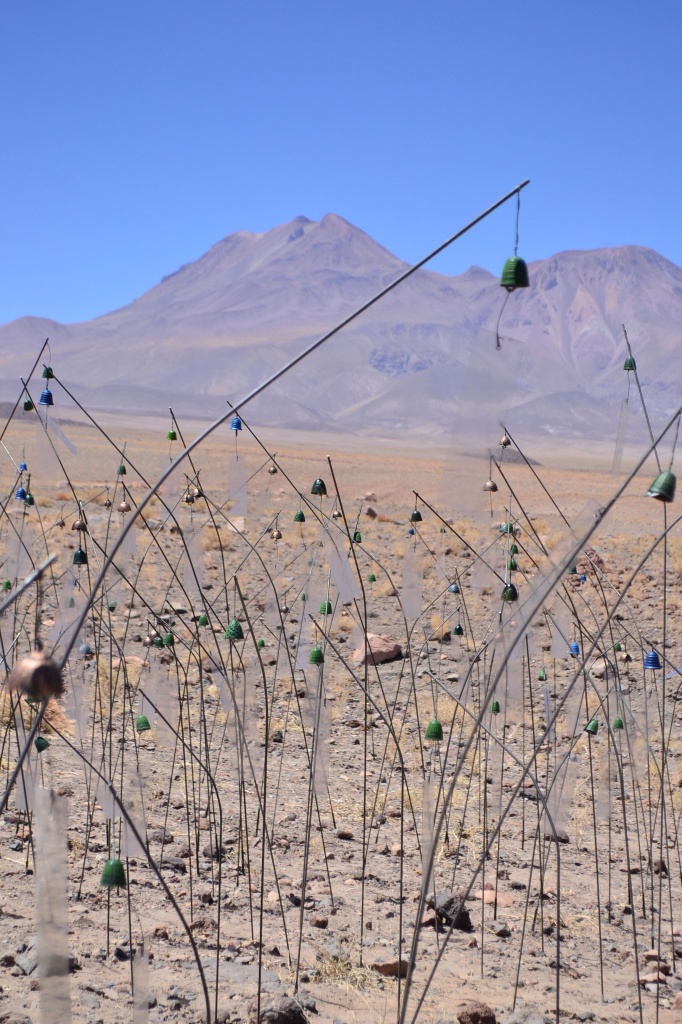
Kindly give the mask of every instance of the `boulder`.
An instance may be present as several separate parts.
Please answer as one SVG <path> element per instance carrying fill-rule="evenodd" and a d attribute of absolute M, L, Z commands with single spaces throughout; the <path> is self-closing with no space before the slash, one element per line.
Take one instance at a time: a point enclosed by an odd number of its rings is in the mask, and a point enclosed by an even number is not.
<path fill-rule="evenodd" d="M 385 637 L 372 633 L 367 633 L 365 646 L 361 645 L 354 651 L 354 660 L 356 664 L 380 664 L 402 658 L 402 650 L 399 644 Z"/>

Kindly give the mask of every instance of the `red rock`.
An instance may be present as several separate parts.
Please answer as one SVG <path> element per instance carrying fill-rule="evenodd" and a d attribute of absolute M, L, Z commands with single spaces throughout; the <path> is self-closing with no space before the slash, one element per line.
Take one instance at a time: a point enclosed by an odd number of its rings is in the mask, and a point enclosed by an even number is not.
<path fill-rule="evenodd" d="M 397 659 L 402 657 L 402 650 L 399 644 L 387 638 L 368 632 L 365 646 L 359 646 L 354 653 L 354 660 L 356 664 L 379 664 Z"/>

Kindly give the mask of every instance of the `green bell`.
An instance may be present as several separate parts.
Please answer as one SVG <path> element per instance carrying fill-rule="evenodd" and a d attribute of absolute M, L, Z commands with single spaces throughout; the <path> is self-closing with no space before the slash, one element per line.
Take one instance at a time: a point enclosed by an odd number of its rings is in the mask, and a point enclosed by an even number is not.
<path fill-rule="evenodd" d="M 371 584 L 375 583 L 376 582 L 376 578 L 375 574 L 372 572 L 367 576 L 367 581 Z"/>
<path fill-rule="evenodd" d="M 163 648 L 164 644 L 163 638 L 160 636 L 156 636 L 153 640 L 153 646 L 158 649 Z"/>
<path fill-rule="evenodd" d="M 174 429 L 170 429 L 167 433 L 166 437 L 170 441 L 176 441 L 177 439 L 177 433 Z"/>
<path fill-rule="evenodd" d="M 613 720 L 612 729 L 615 731 L 624 729 L 624 723 L 622 718 L 619 716 Z"/>
<path fill-rule="evenodd" d="M 24 411 L 30 412 L 34 409 L 34 405 L 31 399 L 27 397 L 24 400 L 23 405 Z"/>
<path fill-rule="evenodd" d="M 510 556 L 514 556 L 518 554 L 519 550 L 518 546 L 514 543 L 513 542 L 510 546 L 509 551 Z"/>
<path fill-rule="evenodd" d="M 598 732 L 598 723 L 597 719 L 591 719 L 585 727 L 584 731 L 591 735 L 596 735 Z"/>
<path fill-rule="evenodd" d="M 567 573 L 571 575 L 576 575 L 577 573 L 577 565 L 578 564 L 574 563 L 567 569 Z"/>
<path fill-rule="evenodd" d="M 115 611 L 117 606 L 117 602 L 112 600 L 108 602 L 108 609 L 111 613 Z"/>
<path fill-rule="evenodd" d="M 257 647 L 262 650 L 265 646 L 265 641 L 263 638 L 259 638 L 257 642 Z"/>
<path fill-rule="evenodd" d="M 306 602 L 307 600 L 307 595 L 306 593 L 302 593 L 301 596 L 301 600 L 302 602 Z"/>
<path fill-rule="evenodd" d="M 646 496 L 656 498 L 661 501 L 668 503 L 673 501 L 675 496 L 676 482 L 676 476 L 670 471 L 666 471 L 659 474 L 650 486 Z"/>
<path fill-rule="evenodd" d="M 125 888 L 127 883 L 124 866 L 121 860 L 117 858 L 113 858 L 106 861 L 103 868 L 100 880 L 101 885 L 108 888 Z"/>
<path fill-rule="evenodd" d="M 310 664 L 317 665 L 322 665 L 324 662 L 324 655 L 322 650 L 319 646 L 315 646 L 311 649 L 309 658 Z"/>
<path fill-rule="evenodd" d="M 355 530 L 353 537 L 353 542 L 357 544 L 361 544 L 362 542 L 362 537 L 360 531 Z"/>
<path fill-rule="evenodd" d="M 31 507 L 35 505 L 35 500 L 31 493 L 28 490 L 24 499 L 25 506 Z"/>
<path fill-rule="evenodd" d="M 441 723 L 435 718 L 427 724 L 425 731 L 425 739 L 428 744 L 436 745 L 441 743 L 443 739 L 443 731 Z"/>
<path fill-rule="evenodd" d="M 235 618 L 229 622 L 225 634 L 225 638 L 231 641 L 237 641 L 245 639 L 242 627 L 239 621 Z"/>
<path fill-rule="evenodd" d="M 140 715 L 136 717 L 135 728 L 138 734 L 150 730 L 151 726 L 148 718 L 144 715 Z"/>
<path fill-rule="evenodd" d="M 87 554 L 85 550 L 79 547 L 75 552 L 73 558 L 73 564 L 79 566 L 84 566 L 88 564 L 88 558 Z"/>
<path fill-rule="evenodd" d="M 616 642 L 613 647 L 613 650 L 615 653 L 619 653 L 623 650 L 622 645 L 620 642 Z"/>
<path fill-rule="evenodd" d="M 54 379 L 53 369 L 49 366 L 44 366 L 42 373 L 42 379 Z"/>
<path fill-rule="evenodd" d="M 122 461 L 118 469 L 118 476 L 122 476 L 127 474 L 127 470 L 125 465 Z"/>
<path fill-rule="evenodd" d="M 36 736 L 34 743 L 36 750 L 40 753 L 47 749 L 50 745 L 48 740 L 42 736 Z"/>
<path fill-rule="evenodd" d="M 453 630 L 454 635 L 460 637 L 464 635 L 464 630 L 461 624 L 457 623 Z"/>
<path fill-rule="evenodd" d="M 511 571 L 516 571 L 518 568 L 516 561 L 512 558 L 510 558 L 507 563 L 507 569 Z"/>
<path fill-rule="evenodd" d="M 332 614 L 332 607 L 331 602 L 327 601 L 323 601 L 320 606 L 319 613 L 324 616 Z"/>
<path fill-rule="evenodd" d="M 508 603 L 514 602 L 518 600 L 518 594 L 517 589 L 514 584 L 508 582 L 503 589 L 501 596 L 501 600 Z"/>
<path fill-rule="evenodd" d="M 529 287 L 529 278 L 527 265 L 525 261 L 516 255 L 506 260 L 503 269 L 500 281 L 501 287 L 505 288 L 508 292 L 512 292 L 518 288 L 525 288 Z"/>
<path fill-rule="evenodd" d="M 208 626 L 209 621 L 208 617 L 205 613 L 201 613 L 197 621 L 199 626 L 203 627 Z"/>
<path fill-rule="evenodd" d="M 174 635 L 172 632 L 168 632 L 163 635 L 162 642 L 163 647 L 174 647 Z"/>
<path fill-rule="evenodd" d="M 12 587 L 12 583 L 9 579 L 5 579 L 2 584 L 2 590 L 5 591 L 11 591 Z"/>
<path fill-rule="evenodd" d="M 410 518 L 410 522 L 414 523 L 418 523 L 424 521 L 421 512 L 416 508 L 411 514 Z"/>
<path fill-rule="evenodd" d="M 629 372 L 636 371 L 636 364 L 635 360 L 632 356 L 628 355 L 625 360 L 623 367 L 623 370 Z"/>
<path fill-rule="evenodd" d="M 302 510 L 299 509 L 294 516 L 294 523 L 305 523 L 305 516 Z"/>
<path fill-rule="evenodd" d="M 324 482 L 321 478 L 317 478 L 313 483 L 311 490 L 311 494 L 318 496 L 326 496 L 328 491 Z"/>
<path fill-rule="evenodd" d="M 547 679 L 547 674 L 544 668 L 541 668 L 537 676 L 538 681 L 545 682 Z"/>
<path fill-rule="evenodd" d="M 491 704 L 491 714 L 496 715 L 500 713 L 500 704 L 498 700 L 494 699 Z"/>
<path fill-rule="evenodd" d="M 510 522 L 506 522 L 500 526 L 500 533 L 505 534 L 514 535 L 515 531 L 514 525 Z"/>

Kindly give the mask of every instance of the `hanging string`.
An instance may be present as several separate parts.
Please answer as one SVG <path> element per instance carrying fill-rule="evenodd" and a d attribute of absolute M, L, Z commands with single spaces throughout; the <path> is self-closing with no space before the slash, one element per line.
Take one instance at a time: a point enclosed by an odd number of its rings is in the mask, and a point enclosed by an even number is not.
<path fill-rule="evenodd" d="M 520 190 L 517 194 L 516 223 L 515 230 L 515 238 L 514 255 L 516 258 L 518 249 L 519 237 L 519 227 L 520 205 Z"/>
<path fill-rule="evenodd" d="M 501 350 L 501 347 L 499 331 L 500 324 L 503 313 L 511 293 L 510 291 L 507 291 L 497 319 L 495 335 L 496 333 L 496 350 Z M 517 231 L 517 243 L 518 241 L 518 229 Z"/>
<path fill-rule="evenodd" d="M 674 459 L 675 451 L 678 439 L 680 427 L 680 417 L 678 416 L 677 420 L 675 433 L 670 460 L 669 471 L 673 470 L 672 469 Z"/>

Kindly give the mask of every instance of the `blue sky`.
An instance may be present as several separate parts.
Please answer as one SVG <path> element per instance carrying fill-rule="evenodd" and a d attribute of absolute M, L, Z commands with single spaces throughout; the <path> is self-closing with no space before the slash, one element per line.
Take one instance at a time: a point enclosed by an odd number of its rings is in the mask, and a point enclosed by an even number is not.
<path fill-rule="evenodd" d="M 85 319 L 125 304 L 228 233 L 241 229 L 262 231 L 302 213 L 315 220 L 332 210 L 356 224 L 404 260 L 415 261 L 526 176 L 533 181 L 522 197 L 520 254 L 532 260 L 563 250 L 633 243 L 647 245 L 682 265 L 679 185 L 682 149 L 680 126 L 682 9 L 671 0 L 645 5 L 624 0 L 464 4 L 456 0 L 327 3 L 230 0 L 94 3 L 36 1 L 4 5 L 0 33 L 1 226 L 0 235 L 0 323 L 28 313 L 68 322 Z M 510 204 L 439 259 L 435 269 L 455 274 L 475 263 L 497 272 L 513 246 L 513 208 Z"/>

